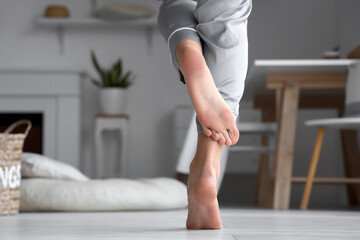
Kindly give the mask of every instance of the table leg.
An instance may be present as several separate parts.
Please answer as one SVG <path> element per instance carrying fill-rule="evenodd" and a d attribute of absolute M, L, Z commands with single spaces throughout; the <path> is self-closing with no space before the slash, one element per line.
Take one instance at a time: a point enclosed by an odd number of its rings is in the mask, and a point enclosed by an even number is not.
<path fill-rule="evenodd" d="M 261 155 L 261 160 L 259 170 L 261 169 L 263 174 L 260 174 L 260 170 L 259 173 L 262 178 L 262 182 L 260 179 L 259 193 L 258 195 L 261 200 L 259 199 L 260 206 L 267 208 L 272 208 L 273 204 L 274 184 L 272 170 L 272 166 L 270 163 L 270 158 L 269 154 Z M 276 122 L 277 118 L 276 107 L 269 107 L 262 108 L 262 122 Z M 269 146 L 269 136 L 262 136 L 263 145 Z M 276 97 L 275 102 L 279 101 Z M 276 106 L 276 102 L 275 105 Z"/>
<path fill-rule="evenodd" d="M 269 158 L 268 154 L 261 154 L 261 158 L 258 169 L 256 186 L 255 203 L 260 207 L 268 208 L 268 198 L 271 185 L 271 178 L 269 172 Z"/>
<path fill-rule="evenodd" d="M 280 117 L 281 109 L 281 105 L 283 98 L 283 90 L 281 89 L 277 89 L 276 92 L 276 121 L 279 128 L 280 124 Z"/>
<path fill-rule="evenodd" d="M 274 188 L 273 209 L 289 209 L 291 183 L 292 171 L 294 150 L 297 114 L 299 99 L 299 87 L 289 84 L 284 87 L 282 91 L 277 93 L 277 95 L 281 96 L 281 103 L 278 110 L 278 131 L 276 145 L 274 164 Z"/>
<path fill-rule="evenodd" d="M 273 163 L 269 186 L 268 196 L 267 203 L 268 208 L 274 208 L 274 201 L 275 181 L 275 170 L 276 154 L 277 150 L 275 147 L 274 157 L 274 161 Z M 278 129 L 278 133 L 280 130 L 280 120 L 282 105 L 283 97 L 284 93 L 283 89 L 277 89 L 276 91 L 275 104 L 275 120 L 277 124 Z"/>
<path fill-rule="evenodd" d="M 357 130 L 341 130 L 341 137 L 343 154 L 344 168 L 346 177 L 353 178 L 360 178 L 360 153 L 358 140 L 357 135 Z M 348 196 L 348 200 L 350 205 L 356 205 L 360 204 L 360 185 L 356 184 L 348 184 L 347 187 Z"/>

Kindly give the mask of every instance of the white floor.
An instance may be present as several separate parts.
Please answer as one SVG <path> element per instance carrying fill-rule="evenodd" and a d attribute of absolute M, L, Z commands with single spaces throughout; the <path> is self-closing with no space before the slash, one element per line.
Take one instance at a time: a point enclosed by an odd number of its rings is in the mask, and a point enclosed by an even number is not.
<path fill-rule="evenodd" d="M 278 240 L 285 239 L 309 239 L 313 240 L 322 239 L 360 239 L 360 212 L 340 211 L 286 211 L 227 209 L 220 210 L 224 226 L 223 230 L 212 230 L 190 231 L 185 229 L 186 210 L 151 212 L 113 212 L 91 213 L 24 213 L 14 216 L 0 216 L 0 240 L 13 240 L 17 239 L 26 240 L 51 240 L 58 239 L 65 240 L 69 239 L 73 240 L 82 239 L 86 240 L 97 239 L 198 239 L 230 239 L 234 240 L 243 239 L 274 239 Z"/>

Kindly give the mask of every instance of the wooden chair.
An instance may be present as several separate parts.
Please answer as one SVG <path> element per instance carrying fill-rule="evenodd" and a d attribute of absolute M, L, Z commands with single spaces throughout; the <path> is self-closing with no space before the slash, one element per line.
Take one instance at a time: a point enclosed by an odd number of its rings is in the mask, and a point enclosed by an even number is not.
<path fill-rule="evenodd" d="M 318 127 L 318 131 L 317 136 L 309 169 L 303 196 L 302 198 L 301 207 L 302 210 L 306 210 L 308 207 L 309 200 L 312 187 L 314 181 L 324 183 L 339 183 L 356 184 L 360 184 L 360 178 L 320 178 L 314 179 L 315 174 L 318 163 L 319 158 L 323 140 L 325 131 L 325 129 L 329 128 L 336 129 L 356 129 L 360 128 L 360 66 L 351 66 L 357 68 L 348 77 L 347 83 L 346 94 L 346 100 L 345 113 L 343 118 L 324 119 L 310 120 L 305 123 L 307 126 Z M 358 148 L 354 150 L 355 154 L 359 155 L 358 159 L 360 160 L 360 154 Z"/>

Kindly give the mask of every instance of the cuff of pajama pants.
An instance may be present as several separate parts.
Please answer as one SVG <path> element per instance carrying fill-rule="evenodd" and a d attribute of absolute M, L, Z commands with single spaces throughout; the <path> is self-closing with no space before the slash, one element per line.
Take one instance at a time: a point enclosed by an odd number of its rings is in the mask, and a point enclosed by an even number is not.
<path fill-rule="evenodd" d="M 179 43 L 184 40 L 192 40 L 199 43 L 202 46 L 200 38 L 198 34 L 195 29 L 191 28 L 181 28 L 183 29 L 178 29 L 171 34 L 168 40 L 169 49 L 172 63 L 175 68 L 179 73 L 180 77 L 180 80 L 184 83 L 185 83 L 184 78 L 180 71 L 178 67 L 176 56 L 176 48 Z"/>

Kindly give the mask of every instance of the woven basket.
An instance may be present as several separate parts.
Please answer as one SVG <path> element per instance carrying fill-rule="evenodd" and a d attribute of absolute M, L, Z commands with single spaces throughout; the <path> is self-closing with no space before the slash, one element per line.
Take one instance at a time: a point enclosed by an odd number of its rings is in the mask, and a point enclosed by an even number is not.
<path fill-rule="evenodd" d="M 0 133 L 0 215 L 7 215 L 16 214 L 19 212 L 20 196 L 20 185 L 21 175 L 20 171 L 21 167 L 21 158 L 23 146 L 24 141 L 28 134 L 31 128 L 31 122 L 28 120 L 21 120 L 14 123 L 6 129 L 5 133 Z M 25 133 L 21 134 L 10 134 L 14 129 L 21 125 L 27 125 Z"/>

